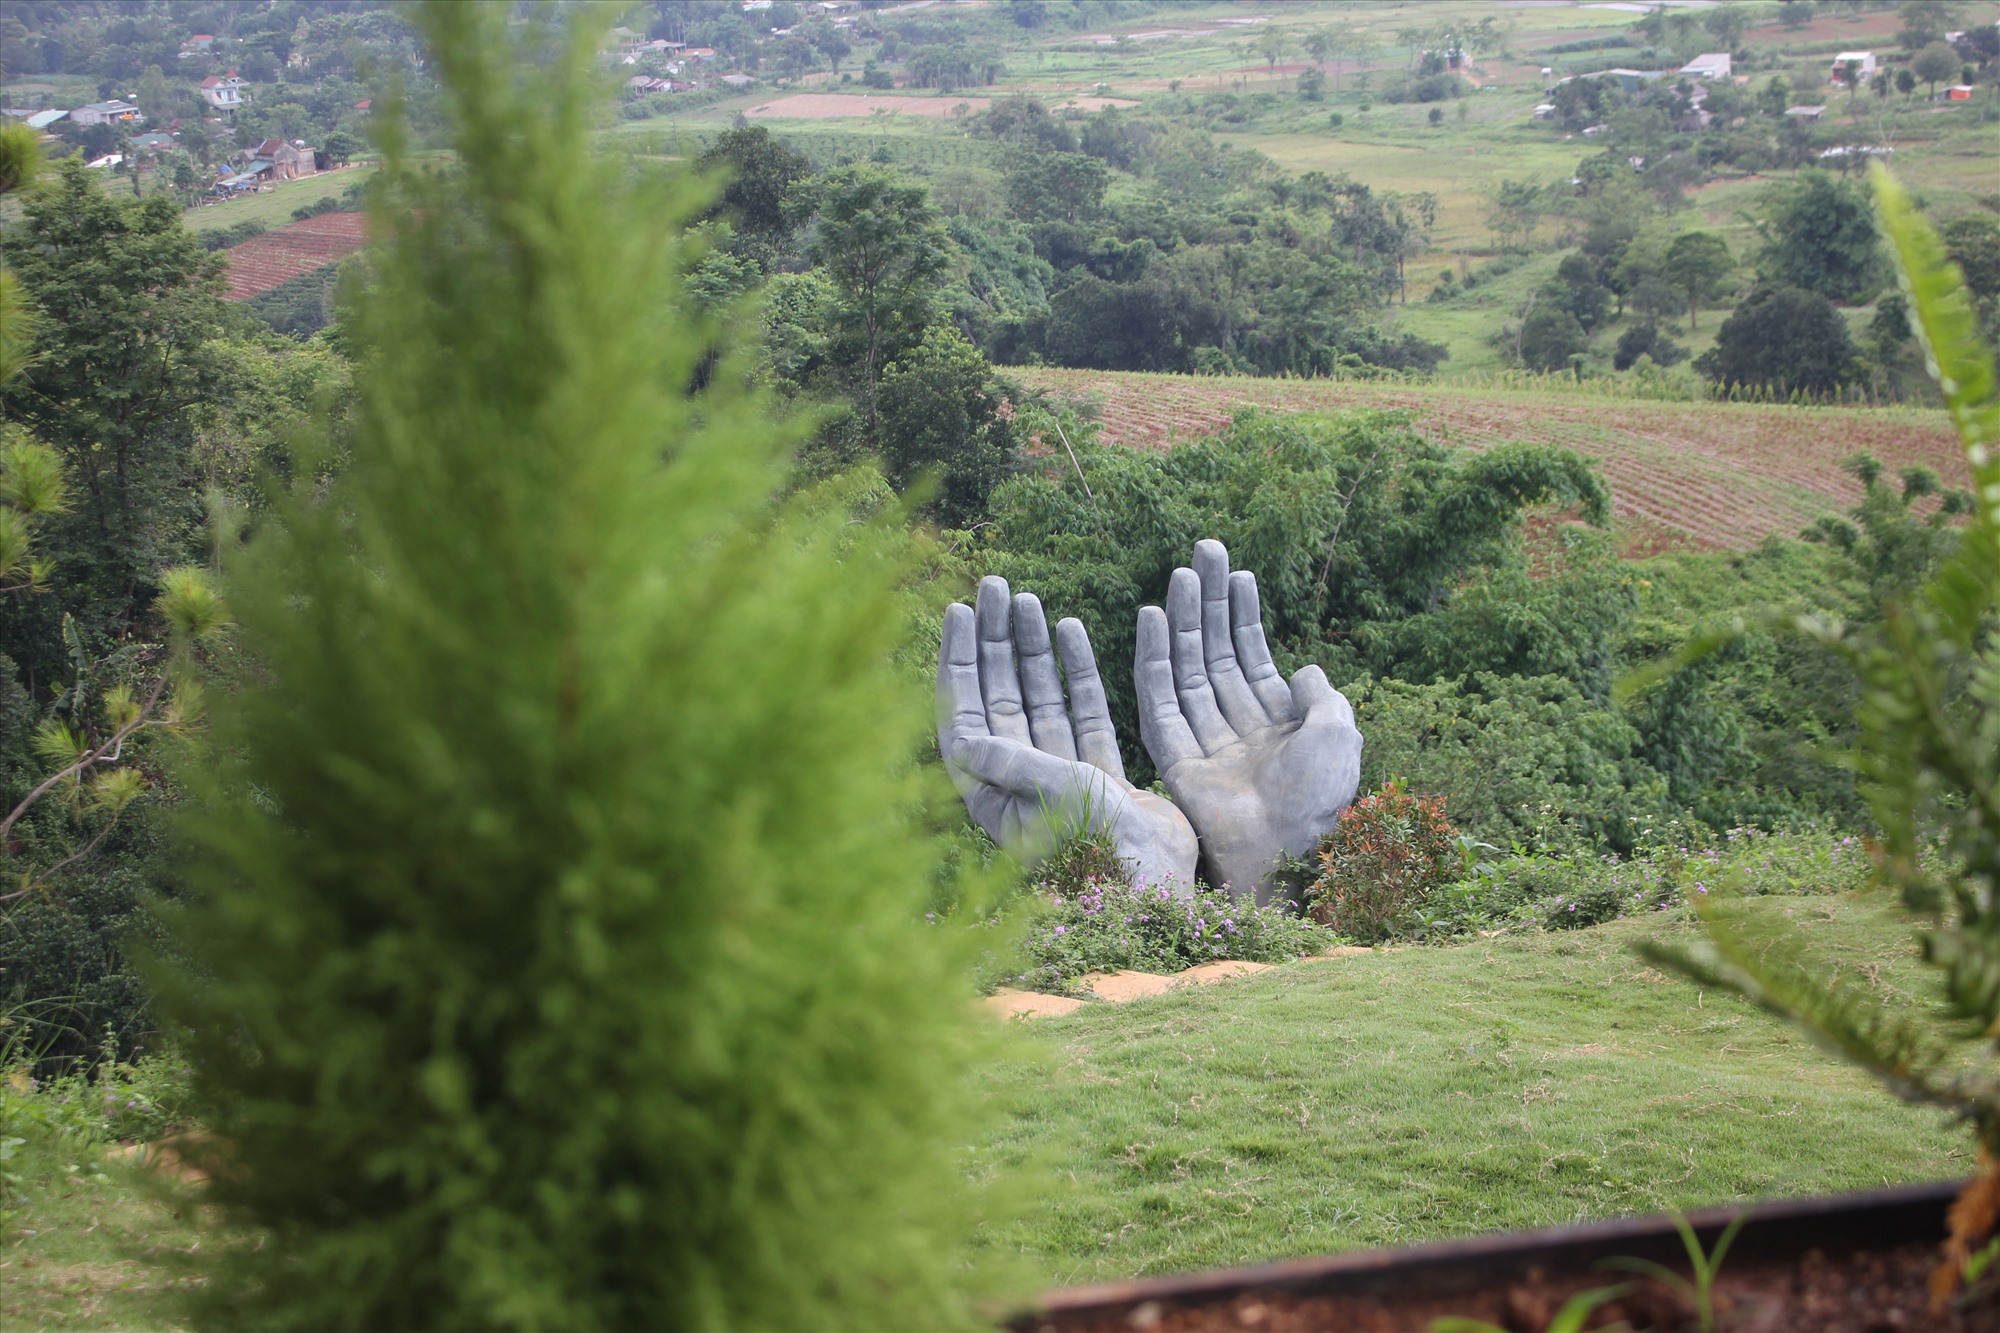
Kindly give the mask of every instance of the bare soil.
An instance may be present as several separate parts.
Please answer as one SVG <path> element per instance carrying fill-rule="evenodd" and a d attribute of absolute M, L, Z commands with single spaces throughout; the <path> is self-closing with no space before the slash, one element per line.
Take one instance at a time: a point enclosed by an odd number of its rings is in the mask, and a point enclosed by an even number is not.
<path fill-rule="evenodd" d="M 225 294 L 231 300 L 245 300 L 281 285 L 285 281 L 336 263 L 366 245 L 364 213 L 326 213 L 266 232 L 226 251 L 228 273 Z"/>
<path fill-rule="evenodd" d="M 1864 408 L 1794 408 L 1732 403 L 1688 403 L 1446 387 L 1360 384 L 1328 380 L 1248 379 L 1009 367 L 1005 373 L 1058 399 L 1093 405 L 1105 440 L 1139 448 L 1159 448 L 1221 431 L 1239 407 L 1308 412 L 1360 407 L 1408 409 L 1421 431 L 1480 450 L 1512 439 L 1568 446 L 1593 461 L 1612 489 L 1614 511 L 1629 554 L 1645 554 L 1683 544 L 1710 549 L 1749 549 L 1771 535 L 1795 536 L 1821 514 L 1843 510 L 1860 501 L 1861 485 L 1841 467 L 1852 454 L 1866 451 L 1883 461 L 1890 475 L 1908 465 L 1930 466 L 1950 487 L 1970 484 L 1970 470 L 1945 414 Z"/>

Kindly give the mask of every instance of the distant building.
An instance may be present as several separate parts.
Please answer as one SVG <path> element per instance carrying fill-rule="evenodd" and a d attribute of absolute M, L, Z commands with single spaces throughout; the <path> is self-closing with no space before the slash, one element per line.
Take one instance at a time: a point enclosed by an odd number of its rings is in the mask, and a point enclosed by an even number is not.
<path fill-rule="evenodd" d="M 664 78 L 643 75 L 631 78 L 625 81 L 624 87 L 628 95 L 635 97 L 641 97 L 672 91 L 671 81 Z"/>
<path fill-rule="evenodd" d="M 731 87 L 740 89 L 746 87 L 755 82 L 755 79 L 747 75 L 736 73 L 722 75 L 719 81 Z"/>
<path fill-rule="evenodd" d="M 1536 106 L 1533 110 L 1533 117 L 1537 120 L 1549 120 L 1554 118 L 1556 111 L 1555 105 L 1546 103 Z"/>
<path fill-rule="evenodd" d="M 198 84 L 198 92 L 210 106 L 219 110 L 233 110 L 247 104 L 246 83 L 231 70 L 225 75 L 207 77 Z"/>
<path fill-rule="evenodd" d="M 69 113 L 72 120 L 83 126 L 114 123 L 134 124 L 143 122 L 144 116 L 135 105 L 117 99 L 113 99 L 74 109 Z"/>
<path fill-rule="evenodd" d="M 57 109 L 49 109 L 35 112 L 22 118 L 31 129 L 43 131 L 70 114 L 67 110 Z"/>
<path fill-rule="evenodd" d="M 1825 105 L 1800 105 L 1787 108 L 1784 112 L 1784 116 L 1811 123 L 1818 123 L 1823 117 L 1827 109 Z"/>
<path fill-rule="evenodd" d="M 1939 97 L 1940 101 L 1967 101 L 1972 98 L 1974 90 L 1971 85 L 1954 85 L 1943 90 Z"/>
<path fill-rule="evenodd" d="M 1555 88 L 1579 79 L 1612 79 L 1618 82 L 1622 91 L 1629 95 L 1638 92 L 1645 83 L 1665 77 L 1666 71 L 1643 71 L 1624 68 L 1614 68 L 1585 74 L 1569 76 L 1557 81 Z"/>
<path fill-rule="evenodd" d="M 245 174 L 260 174 L 271 180 L 289 180 L 316 174 L 316 155 L 302 140 L 289 142 L 274 138 L 263 141 L 251 151 L 251 162 L 244 169 Z"/>
<path fill-rule="evenodd" d="M 1843 52 L 1834 57 L 1829 73 L 1829 81 L 1837 83 L 1842 81 L 1842 71 L 1850 67 L 1856 67 L 1859 80 L 1865 80 L 1872 77 L 1877 71 L 1877 61 L 1873 52 Z"/>
<path fill-rule="evenodd" d="M 1732 56 L 1726 53 L 1703 53 L 1682 67 L 1679 72 L 1687 77 L 1714 80 L 1728 78 L 1731 74 Z"/>

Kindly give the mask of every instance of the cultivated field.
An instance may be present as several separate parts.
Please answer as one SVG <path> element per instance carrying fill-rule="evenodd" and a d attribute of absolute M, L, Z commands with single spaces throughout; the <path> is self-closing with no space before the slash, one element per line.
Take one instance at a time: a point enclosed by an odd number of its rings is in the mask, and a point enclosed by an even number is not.
<path fill-rule="evenodd" d="M 753 119 L 794 119 L 807 120 L 871 116 L 877 114 L 918 116 L 943 119 L 953 116 L 961 105 L 967 108 L 966 115 L 985 110 L 992 98 L 979 96 L 948 96 L 926 97 L 886 95 L 878 96 L 831 93 L 801 93 L 782 96 L 744 110 L 742 114 Z M 1107 107 L 1129 108 L 1139 104 L 1129 99 L 1084 96 L 1064 99 L 1060 104 L 1092 113 Z"/>
<path fill-rule="evenodd" d="M 1678 546 L 1744 550 L 1773 535 L 1795 535 L 1820 515 L 1853 505 L 1861 488 L 1839 465 L 1856 452 L 1871 452 L 1893 470 L 1915 464 L 1930 466 L 1951 485 L 1969 485 L 1968 469 L 1944 412 L 1910 408 L 1810 407 L 1654 401 L 1542 390 L 1102 372 L 1035 367 L 1006 369 L 1005 375 L 1094 412 L 1106 440 L 1138 447 L 1157 447 L 1214 433 L 1243 406 L 1275 411 L 1325 411 L 1356 407 L 1408 409 L 1423 430 L 1476 449 L 1515 439 L 1564 445 L 1595 461 L 1611 487 L 1627 553 L 1641 554 Z"/>
<path fill-rule="evenodd" d="M 225 252 L 229 267 L 226 295 L 231 300 L 245 300 L 275 288 L 286 281 L 337 262 L 366 245 L 364 213 L 331 213 L 296 222 L 252 238 Z"/>

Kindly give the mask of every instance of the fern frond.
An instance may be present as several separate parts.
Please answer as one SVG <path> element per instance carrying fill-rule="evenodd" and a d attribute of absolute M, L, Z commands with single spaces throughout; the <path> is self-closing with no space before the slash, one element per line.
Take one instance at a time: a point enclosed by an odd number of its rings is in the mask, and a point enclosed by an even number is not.
<path fill-rule="evenodd" d="M 1897 261 L 1895 267 L 1931 371 L 1953 417 L 1975 477 L 1975 493 L 1981 524 L 1990 532 L 2000 532 L 2000 384 L 1991 350 L 1983 344 L 1969 288 L 1958 265 L 1951 261 L 1940 237 L 1921 217 L 1900 184 L 1878 163 L 1871 167 L 1880 225 Z"/>

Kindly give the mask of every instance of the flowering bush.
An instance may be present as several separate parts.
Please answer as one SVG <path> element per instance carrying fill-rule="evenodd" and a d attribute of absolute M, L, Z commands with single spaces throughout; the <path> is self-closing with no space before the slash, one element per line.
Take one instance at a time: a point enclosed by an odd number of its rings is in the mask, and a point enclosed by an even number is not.
<path fill-rule="evenodd" d="M 1071 990 L 1085 973 L 1127 969 L 1170 974 L 1193 965 L 1220 960 L 1280 962 L 1316 951 L 1329 942 L 1325 931 L 1276 905 L 1261 908 L 1221 890 L 1200 889 L 1187 897 L 1166 886 L 1131 886 L 1116 878 L 1098 878 L 1085 883 L 1080 890 L 1066 893 L 1040 883 L 1049 905 L 1047 913 L 1028 930 L 1022 944 L 1020 970 L 1001 979 L 1007 984 L 1045 992 Z"/>
<path fill-rule="evenodd" d="M 1314 918 L 1357 942 L 1371 943 L 1394 934 L 1400 917 L 1423 904 L 1436 889 L 1454 878 L 1463 861 L 1456 829 L 1447 821 L 1441 797 L 1412 795 L 1395 779 L 1342 813 L 1334 829 L 1323 840 L 1319 854 L 1321 874 L 1307 891 L 1307 905 Z"/>

